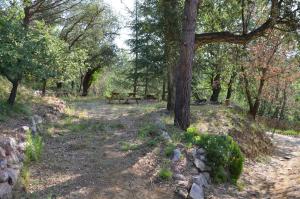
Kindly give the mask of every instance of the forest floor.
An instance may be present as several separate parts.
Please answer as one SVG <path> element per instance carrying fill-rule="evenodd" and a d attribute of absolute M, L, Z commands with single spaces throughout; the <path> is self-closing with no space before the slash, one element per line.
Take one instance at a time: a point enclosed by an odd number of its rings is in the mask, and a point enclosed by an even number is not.
<path fill-rule="evenodd" d="M 159 104 L 123 105 L 118 104 L 110 105 L 102 101 L 80 101 L 71 103 L 66 117 L 55 123 L 46 125 L 47 132 L 44 136 L 45 146 L 41 160 L 30 167 L 31 175 L 31 181 L 27 188 L 27 194 L 16 191 L 16 198 L 45 199 L 49 198 L 66 199 L 143 199 L 177 199 L 172 182 L 160 182 L 157 178 L 157 173 L 162 163 L 160 147 L 138 139 L 138 129 L 144 124 L 150 121 L 154 122 L 157 117 L 161 117 L 164 113 L 163 105 Z M 244 172 L 237 187 L 230 185 L 213 185 L 206 192 L 207 198 L 297 198 L 300 194 L 300 139 L 281 135 L 274 135 L 273 141 L 276 147 L 274 154 L 254 162 L 249 160 L 246 161 Z"/>

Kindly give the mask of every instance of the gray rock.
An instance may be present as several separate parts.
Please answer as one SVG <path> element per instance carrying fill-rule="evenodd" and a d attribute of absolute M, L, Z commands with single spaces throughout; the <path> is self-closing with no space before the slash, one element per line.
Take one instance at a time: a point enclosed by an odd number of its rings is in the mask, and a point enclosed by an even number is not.
<path fill-rule="evenodd" d="M 191 199 L 204 199 L 204 193 L 203 188 L 198 185 L 194 183 L 193 184 L 191 188 L 190 193 L 189 195 Z"/>
<path fill-rule="evenodd" d="M 7 182 L 9 177 L 7 173 L 8 172 L 3 171 L 5 170 L 0 170 L 0 183 Z"/>
<path fill-rule="evenodd" d="M 26 142 L 22 142 L 17 145 L 17 150 L 20 152 L 24 152 L 26 148 Z"/>
<path fill-rule="evenodd" d="M 205 171 L 206 167 L 205 163 L 199 159 L 197 158 L 195 159 L 194 160 L 194 164 L 196 167 L 197 168 L 201 171 Z"/>
<path fill-rule="evenodd" d="M 173 177 L 175 180 L 181 180 L 186 181 L 187 180 L 185 176 L 181 174 L 174 174 Z"/>
<path fill-rule="evenodd" d="M 210 175 L 208 172 L 203 172 L 202 174 L 204 175 L 208 183 L 211 184 L 211 180 Z"/>
<path fill-rule="evenodd" d="M 7 167 L 7 160 L 5 159 L 1 159 L 0 162 L 0 168 L 3 169 Z"/>
<path fill-rule="evenodd" d="M 0 142 L 0 146 L 5 150 L 5 155 L 9 155 L 13 152 L 16 151 L 17 143 L 15 139 L 13 138 L 6 138 Z"/>
<path fill-rule="evenodd" d="M 194 148 L 193 150 L 192 148 L 192 155 L 194 159 L 198 158 L 199 160 L 201 156 L 204 156 L 205 158 L 205 153 L 206 153 L 204 149 L 202 148 L 196 149 L 198 148 Z"/>
<path fill-rule="evenodd" d="M 185 199 L 188 198 L 188 191 L 187 190 L 182 188 L 178 188 L 176 191 L 176 192 L 180 197 Z"/>
<path fill-rule="evenodd" d="M 9 176 L 8 181 L 8 182 L 10 185 L 14 185 L 17 181 L 19 173 L 20 173 L 18 169 L 8 168 L 3 171 L 7 172 L 8 176 Z"/>
<path fill-rule="evenodd" d="M 5 149 L 4 150 L 1 146 L 0 148 L 0 159 L 2 159 L 6 158 L 6 154 Z"/>
<path fill-rule="evenodd" d="M 181 154 L 181 153 L 180 149 L 175 149 L 173 152 L 172 162 L 176 162 L 180 160 Z"/>
<path fill-rule="evenodd" d="M 19 159 L 16 153 L 12 152 L 8 157 L 7 155 L 7 164 L 10 165 L 18 164 L 19 163 Z"/>
<path fill-rule="evenodd" d="M 162 134 L 163 139 L 167 141 L 172 141 L 172 140 L 169 134 L 167 133 L 169 132 L 163 131 Z"/>
<path fill-rule="evenodd" d="M 187 189 L 189 187 L 189 183 L 186 179 L 186 181 L 179 180 L 181 181 L 176 181 L 174 182 L 178 185 L 176 186 L 182 187 Z"/>
<path fill-rule="evenodd" d="M 207 180 L 205 175 L 201 173 L 199 175 L 195 176 L 193 176 L 193 183 L 195 183 L 201 187 L 208 187 L 209 185 L 208 181 Z"/>
<path fill-rule="evenodd" d="M 166 127 L 164 123 L 159 119 L 155 121 L 155 124 L 159 129 L 164 130 L 166 129 Z"/>
<path fill-rule="evenodd" d="M 22 126 L 19 130 L 19 132 L 24 134 L 28 132 L 29 130 L 30 132 L 30 128 L 27 126 Z"/>
<path fill-rule="evenodd" d="M 11 199 L 12 197 L 12 186 L 11 186 L 7 183 L 1 183 L 0 186 L 0 198 L 3 199 Z"/>

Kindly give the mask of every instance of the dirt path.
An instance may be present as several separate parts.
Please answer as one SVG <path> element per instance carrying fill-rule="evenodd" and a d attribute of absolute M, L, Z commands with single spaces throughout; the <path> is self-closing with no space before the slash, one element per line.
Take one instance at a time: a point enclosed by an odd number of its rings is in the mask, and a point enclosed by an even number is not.
<path fill-rule="evenodd" d="M 139 199 L 143 198 L 152 199 L 169 199 L 173 197 L 174 191 L 166 185 L 161 185 L 157 183 L 153 183 L 155 173 L 157 169 L 157 153 L 155 147 L 149 147 L 142 145 L 145 143 L 139 143 L 138 148 L 133 151 L 122 151 L 120 143 L 124 142 L 129 143 L 137 143 L 137 126 L 142 122 L 144 117 L 151 118 L 151 107 L 145 109 L 140 106 L 134 105 L 109 105 L 99 102 L 74 103 L 75 112 L 74 117 L 58 124 L 53 127 L 53 137 L 45 139 L 45 150 L 41 161 L 31 167 L 31 183 L 29 187 L 29 194 L 26 196 L 31 199 L 35 198 L 42 199 L 50 198 L 65 199 Z"/>
<path fill-rule="evenodd" d="M 275 152 L 272 156 L 258 162 L 252 162 L 248 161 L 245 166 L 244 172 L 241 178 L 241 190 L 231 186 L 221 186 L 213 187 L 212 192 L 208 198 L 223 198 L 221 199 L 241 198 L 284 199 L 300 199 L 300 138 L 278 135 L 275 134 L 272 140 L 276 147 Z"/>
<path fill-rule="evenodd" d="M 46 199 L 50 198 L 65 199 L 169 199 L 176 198 L 173 187 L 165 183 L 156 183 L 156 173 L 159 169 L 159 147 L 149 147 L 144 143 L 137 140 L 138 126 L 146 121 L 152 121 L 158 114 L 156 105 L 110 105 L 100 102 L 78 102 L 73 105 L 75 111 L 72 117 L 63 120 L 53 125 L 51 132 L 53 136 L 45 138 L 45 150 L 41 161 L 31 166 L 31 182 L 26 196 L 19 196 L 15 198 Z M 241 178 L 240 189 L 229 185 L 213 186 L 206 193 L 207 198 L 273 198 L 277 199 L 290 198 L 300 198 L 300 138 L 275 135 L 273 141 L 277 147 L 276 151 L 273 156 L 258 162 L 246 162 L 244 173 Z M 124 142 L 130 144 L 136 144 L 136 149 L 127 151 L 121 149 Z"/>

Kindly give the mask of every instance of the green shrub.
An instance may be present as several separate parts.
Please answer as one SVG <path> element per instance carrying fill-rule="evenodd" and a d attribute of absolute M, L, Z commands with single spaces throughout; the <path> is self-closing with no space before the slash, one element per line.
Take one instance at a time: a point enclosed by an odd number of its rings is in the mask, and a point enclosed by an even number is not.
<path fill-rule="evenodd" d="M 33 136 L 31 133 L 32 132 L 27 132 L 26 137 L 26 142 L 27 142 L 25 150 L 25 157 L 27 162 L 34 161 L 36 161 L 40 159 L 42 152 L 43 148 L 43 144 L 42 137 L 38 135 Z"/>
<path fill-rule="evenodd" d="M 168 157 L 170 157 L 173 153 L 173 152 L 176 147 L 176 145 L 172 143 L 171 143 L 169 144 L 168 144 L 164 150 L 164 154 Z"/>
<path fill-rule="evenodd" d="M 242 172 L 244 160 L 244 157 L 238 145 L 230 136 L 226 136 L 214 135 L 203 134 L 200 139 L 196 143 L 197 145 L 205 149 L 207 154 L 207 163 L 212 169 L 212 176 L 215 182 L 218 183 L 229 181 L 236 184 L 236 183 Z"/>
<path fill-rule="evenodd" d="M 160 169 L 159 173 L 159 177 L 163 180 L 170 180 L 172 178 L 173 174 L 170 170 L 171 169 L 163 168 L 161 169 Z"/>
<path fill-rule="evenodd" d="M 139 129 L 138 133 L 138 137 L 142 139 L 144 139 L 148 137 L 157 137 L 159 134 L 159 130 L 157 126 L 152 124 L 147 124 L 143 126 Z"/>
<path fill-rule="evenodd" d="M 195 143 L 199 138 L 200 140 L 200 135 L 197 131 L 196 127 L 192 126 L 190 126 L 187 130 L 184 135 L 184 140 L 188 143 Z"/>

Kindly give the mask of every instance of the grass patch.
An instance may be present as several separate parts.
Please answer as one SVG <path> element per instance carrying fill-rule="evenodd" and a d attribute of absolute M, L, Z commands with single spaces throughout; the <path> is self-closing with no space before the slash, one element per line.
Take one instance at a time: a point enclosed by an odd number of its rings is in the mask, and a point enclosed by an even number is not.
<path fill-rule="evenodd" d="M 33 136 L 29 130 L 26 135 L 26 142 L 27 142 L 25 150 L 25 162 L 38 161 L 41 157 L 42 152 L 44 144 L 43 145 L 42 137 L 38 135 Z"/>
<path fill-rule="evenodd" d="M 300 131 L 293 130 L 289 129 L 291 130 L 275 130 L 275 133 L 284 135 L 293 136 L 300 136 Z"/>
<path fill-rule="evenodd" d="M 141 139 L 149 138 L 153 138 L 159 136 L 159 130 L 157 126 L 153 124 L 147 124 L 143 126 L 138 130 L 138 137 Z"/>
<path fill-rule="evenodd" d="M 159 178 L 166 181 L 171 179 L 173 175 L 172 171 L 170 169 L 166 168 L 161 168 L 158 174 Z"/>
<path fill-rule="evenodd" d="M 120 147 L 121 151 L 125 151 L 125 152 L 134 150 L 138 149 L 139 145 L 133 143 L 125 142 L 120 142 Z"/>

